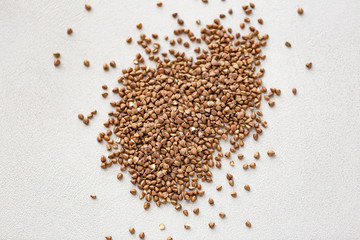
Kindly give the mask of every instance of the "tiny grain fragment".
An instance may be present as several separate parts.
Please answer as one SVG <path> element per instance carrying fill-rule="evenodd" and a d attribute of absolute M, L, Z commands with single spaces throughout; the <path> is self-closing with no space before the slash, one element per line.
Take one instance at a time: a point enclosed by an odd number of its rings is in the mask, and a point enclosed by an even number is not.
<path fill-rule="evenodd" d="M 115 61 L 111 60 L 113 61 L 110 61 L 109 65 L 113 68 L 116 68 L 116 64 Z"/>
<path fill-rule="evenodd" d="M 271 150 L 267 150 L 269 151 L 267 152 L 268 156 L 270 156 L 271 157 L 275 155 L 275 151 Z"/>
<path fill-rule="evenodd" d="M 215 223 L 214 222 L 210 222 L 209 225 L 209 226 L 212 230 L 215 226 Z"/>
<path fill-rule="evenodd" d="M 89 67 L 90 63 L 88 60 L 84 60 L 83 64 L 85 65 L 83 66 Z"/>
<path fill-rule="evenodd" d="M 86 125 L 90 124 L 89 123 L 89 119 L 88 118 L 84 118 L 86 119 L 83 119 L 83 123 Z"/>
<path fill-rule="evenodd" d="M 60 61 L 59 59 L 55 59 L 54 61 L 54 65 L 55 67 L 59 66 L 61 62 Z"/>
<path fill-rule="evenodd" d="M 159 224 L 159 230 L 163 231 L 164 229 L 165 231 L 165 225 L 163 224 Z"/>
<path fill-rule="evenodd" d="M 91 5 L 87 4 L 85 4 L 85 9 L 88 11 L 92 10 L 91 9 Z"/>

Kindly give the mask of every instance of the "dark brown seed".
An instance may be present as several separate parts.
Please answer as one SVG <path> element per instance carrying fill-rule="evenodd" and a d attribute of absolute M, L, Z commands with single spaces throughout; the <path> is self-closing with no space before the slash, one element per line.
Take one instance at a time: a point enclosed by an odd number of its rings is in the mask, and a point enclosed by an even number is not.
<path fill-rule="evenodd" d="M 117 175 L 117 179 L 119 179 L 119 180 L 123 178 L 123 174 L 122 173 L 118 173 Z"/>
<path fill-rule="evenodd" d="M 142 29 L 142 23 L 139 23 L 135 26 L 139 29 Z"/>
<path fill-rule="evenodd" d="M 54 62 L 54 66 L 56 66 L 56 67 L 60 65 L 60 63 L 61 63 L 59 59 L 55 59 Z"/>
<path fill-rule="evenodd" d="M 295 96 L 297 94 L 297 90 L 298 89 L 294 88 L 293 87 L 292 92 Z"/>
<path fill-rule="evenodd" d="M 176 204 L 175 209 L 178 211 L 180 211 L 182 208 L 183 207 L 179 204 Z"/>
<path fill-rule="evenodd" d="M 173 13 L 172 16 L 174 18 L 175 18 L 179 15 L 177 13 Z"/>
<path fill-rule="evenodd" d="M 286 48 L 287 47 L 291 47 L 291 43 L 287 41 L 285 43 Z"/>
<path fill-rule="evenodd" d="M 90 124 L 89 123 L 89 119 L 85 118 L 84 120 L 83 118 L 83 123 L 86 125 Z"/>
<path fill-rule="evenodd" d="M 210 228 L 213 229 L 215 225 L 215 223 L 214 222 L 210 222 L 209 225 Z"/>
<path fill-rule="evenodd" d="M 161 7 L 162 6 L 162 2 L 160 1 L 158 1 L 157 4 L 158 7 Z"/>
<path fill-rule="evenodd" d="M 178 19 L 177 21 L 179 25 L 183 25 L 184 23 L 185 22 L 181 19 Z"/>
<path fill-rule="evenodd" d="M 112 68 L 116 68 L 116 64 L 115 61 L 112 61 L 109 63 Z"/>
<path fill-rule="evenodd" d="M 249 3 L 250 7 L 254 9 L 255 8 L 255 4 L 253 3 Z"/>
<path fill-rule="evenodd" d="M 186 216 L 188 216 L 188 210 L 183 210 L 183 214 Z"/>
<path fill-rule="evenodd" d="M 84 118 L 84 115 L 82 114 L 78 114 L 78 118 L 81 120 L 85 119 Z"/>
<path fill-rule="evenodd" d="M 130 192 L 132 195 L 136 195 L 137 192 L 136 189 L 131 189 Z"/>
<path fill-rule="evenodd" d="M 67 34 L 69 35 L 73 33 L 73 30 L 70 28 L 67 29 Z"/>
<path fill-rule="evenodd" d="M 53 56 L 56 58 L 59 58 L 60 57 L 60 53 L 59 52 L 55 52 L 54 54 L 53 52 Z"/>
<path fill-rule="evenodd" d="M 226 217 L 226 214 L 222 212 L 219 213 L 220 218 L 222 218 Z"/>
<path fill-rule="evenodd" d="M 193 210 L 194 214 L 198 215 L 199 213 L 199 208 L 196 208 Z"/>
<path fill-rule="evenodd" d="M 250 191 L 250 186 L 249 185 L 245 185 L 244 188 L 245 190 Z"/>
<path fill-rule="evenodd" d="M 132 227 L 130 227 L 129 230 L 130 233 L 133 234 L 135 233 L 135 229 Z"/>
<path fill-rule="evenodd" d="M 260 18 L 259 17 L 258 22 L 259 24 L 263 24 L 263 20 Z"/>
<path fill-rule="evenodd" d="M 229 14 L 231 15 L 233 12 L 234 11 L 230 8 L 228 11 Z"/>
<path fill-rule="evenodd" d="M 149 206 L 151 206 L 149 202 L 145 202 L 144 204 L 144 208 L 145 210 L 149 208 L 151 207 Z"/>
<path fill-rule="evenodd" d="M 273 155 L 274 157 L 275 153 L 273 150 L 268 150 L 267 155 L 268 153 L 268 156 L 272 157 Z"/>
<path fill-rule="evenodd" d="M 313 68 L 312 67 L 312 62 L 308 62 L 307 64 L 306 62 L 306 67 L 309 69 Z"/>
<path fill-rule="evenodd" d="M 106 62 L 103 66 L 103 69 L 106 71 L 110 70 L 109 69 L 109 67 L 107 63 Z"/>
<path fill-rule="evenodd" d="M 102 93 L 103 98 L 106 98 L 108 95 L 108 93 Z"/>
<path fill-rule="evenodd" d="M 245 224 L 246 226 L 250 228 L 251 226 L 251 224 L 248 220 Z"/>
<path fill-rule="evenodd" d="M 304 11 L 302 8 L 298 8 L 297 12 L 298 12 L 299 15 L 302 15 Z"/>
<path fill-rule="evenodd" d="M 208 201 L 210 205 L 213 205 L 214 204 L 214 200 L 211 198 L 210 197 Z"/>
<path fill-rule="evenodd" d="M 85 4 L 85 9 L 88 11 L 92 10 L 91 9 L 91 5 L 87 4 Z"/>
<path fill-rule="evenodd" d="M 145 237 L 145 233 L 143 232 L 142 231 L 139 235 L 140 240 L 141 239 L 144 239 Z"/>
<path fill-rule="evenodd" d="M 84 60 L 83 64 L 85 65 L 83 66 L 89 67 L 90 63 L 88 60 Z"/>

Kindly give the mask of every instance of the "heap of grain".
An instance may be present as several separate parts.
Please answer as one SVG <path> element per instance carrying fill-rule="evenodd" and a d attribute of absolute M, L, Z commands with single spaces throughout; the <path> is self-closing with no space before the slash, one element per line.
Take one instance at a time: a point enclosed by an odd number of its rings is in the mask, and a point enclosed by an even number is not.
<path fill-rule="evenodd" d="M 211 168 L 215 166 L 220 167 L 222 152 L 219 144 L 221 139 L 226 140 L 230 134 L 230 142 L 233 146 L 230 151 L 234 152 L 244 144 L 243 140 L 254 129 L 254 139 L 262 132 L 261 126 L 266 127 L 266 122 L 262 122 L 260 107 L 262 94 L 268 90 L 262 86 L 263 69 L 256 70 L 265 55 L 261 55 L 261 47 L 266 45 L 268 34 L 262 35 L 252 26 L 247 35 L 233 34 L 231 29 L 226 30 L 220 23 L 220 19 L 215 19 L 213 23 L 201 29 L 201 38 L 197 38 L 190 30 L 181 28 L 174 31 L 176 35 L 187 35 L 192 43 L 206 42 L 208 48 L 201 51 L 199 47 L 194 48 L 197 58 L 187 57 L 185 53 L 170 49 L 169 54 L 162 52 L 162 58 L 156 55 L 161 45 L 155 42 L 153 50 L 148 46 L 152 41 L 143 34 L 138 41 L 144 48 L 150 59 L 156 62 L 156 68 L 144 65 L 144 58 L 138 53 L 134 62 L 135 66 L 123 70 L 123 76 L 117 80 L 125 87 L 112 89 L 120 97 L 119 101 L 110 103 L 115 109 L 109 113 L 109 119 L 103 124 L 109 129 L 104 133 L 99 133 L 98 142 L 106 141 L 107 150 L 111 151 L 107 158 L 102 156 L 101 168 L 106 168 L 118 163 L 122 171 L 127 170 L 131 176 L 131 182 L 141 190 L 140 197 L 146 199 L 145 208 L 149 207 L 152 200 L 159 206 L 168 202 L 172 203 L 177 210 L 181 209 L 180 200 L 194 201 L 204 194 L 200 181 L 212 182 Z M 179 37 L 177 43 L 189 48 L 189 42 L 182 43 Z M 219 154 L 214 158 L 216 150 Z"/>

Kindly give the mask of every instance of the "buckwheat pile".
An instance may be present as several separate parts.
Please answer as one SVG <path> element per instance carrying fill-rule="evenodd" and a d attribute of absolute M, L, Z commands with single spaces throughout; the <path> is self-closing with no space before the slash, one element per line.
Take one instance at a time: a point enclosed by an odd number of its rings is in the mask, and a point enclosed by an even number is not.
<path fill-rule="evenodd" d="M 141 198 L 145 198 L 144 209 L 149 208 L 152 201 L 158 206 L 168 203 L 174 204 L 177 210 L 181 210 L 181 201 L 196 201 L 197 197 L 205 194 L 200 183 L 213 181 L 211 169 L 215 166 L 220 167 L 222 155 L 220 141 L 229 138 L 232 145 L 231 152 L 224 154 L 228 157 L 240 147 L 244 145 L 244 138 L 251 134 L 256 140 L 267 124 L 261 120 L 262 114 L 260 110 L 262 95 L 268 91 L 262 84 L 262 80 L 265 70 L 259 67 L 266 56 L 262 54 L 262 47 L 266 46 L 268 34 L 262 34 L 250 25 L 248 34 L 242 36 L 238 33 L 233 34 L 231 29 L 226 29 L 218 18 L 211 23 L 202 28 L 198 38 L 190 29 L 178 28 L 174 32 L 178 39 L 168 39 L 173 48 L 160 54 L 160 44 L 151 42 L 159 37 L 155 34 L 152 35 L 153 40 L 142 33 L 137 43 L 141 45 L 150 60 L 156 63 L 156 68 L 145 65 L 144 55 L 137 54 L 132 66 L 122 70 L 122 76 L 118 79 L 119 87 L 112 90 L 118 97 L 118 101 L 110 103 L 113 109 L 104 125 L 109 130 L 100 133 L 97 139 L 100 143 L 104 141 L 109 154 L 101 157 L 101 168 L 107 168 L 119 163 L 121 171 L 127 170 L 131 176 L 131 182 L 137 186 Z M 176 46 L 180 44 L 188 48 L 193 47 L 196 57 L 187 56 L 184 52 L 177 51 Z M 198 44 L 203 42 L 208 46 L 201 50 Z M 180 27 L 184 21 L 178 21 Z"/>
<path fill-rule="evenodd" d="M 253 3 L 242 6 L 242 11 L 247 15 L 239 25 L 239 29 L 248 29 L 246 34 L 241 34 L 235 30 L 223 26 L 220 19 L 226 18 L 226 14 L 221 14 L 210 24 L 205 25 L 199 33 L 194 33 L 189 29 L 183 27 L 185 22 L 176 12 L 171 14 L 180 27 L 173 31 L 173 37 L 163 36 L 171 48 L 160 46 L 158 34 L 140 34 L 140 38 L 127 37 L 124 41 L 128 44 L 138 43 L 144 50 L 144 54 L 137 53 L 132 65 L 122 70 L 122 76 L 117 79 L 117 86 L 111 90 L 119 100 L 110 102 L 113 110 L 108 113 L 108 119 L 104 124 L 107 130 L 98 134 L 97 141 L 105 146 L 108 154 L 100 157 L 101 167 L 105 169 L 114 166 L 120 166 L 120 171 L 128 171 L 131 177 L 131 183 L 136 186 L 129 191 L 133 195 L 139 195 L 140 199 L 144 199 L 144 209 L 149 209 L 153 201 L 159 208 L 162 204 L 171 203 L 177 211 L 183 210 L 183 215 L 188 216 L 190 211 L 182 208 L 182 201 L 196 201 L 198 197 L 205 195 L 201 183 L 212 181 L 212 171 L 214 167 L 221 168 L 221 161 L 225 156 L 231 166 L 236 165 L 231 155 L 244 145 L 244 139 L 250 135 L 254 140 L 258 139 L 267 123 L 261 119 L 263 115 L 260 109 L 263 98 L 271 108 L 276 105 L 272 98 L 281 94 L 280 89 L 264 87 L 262 79 L 265 70 L 259 66 L 266 57 L 261 50 L 267 45 L 268 34 L 262 34 L 252 25 L 250 17 L 255 8 Z M 92 118 L 97 114 L 97 109 L 86 115 L 80 113 L 78 117 L 85 125 L 89 125 Z M 118 67 L 114 60 L 102 65 L 104 72 Z M 220 143 L 228 139 L 231 145 L 230 151 L 223 152 Z M 256 168 L 256 162 L 242 165 L 244 172 Z M 194 55 L 189 56 L 179 50 L 179 45 L 194 51 Z M 60 52 L 54 52 L 54 66 L 60 67 Z M 227 172 L 226 177 L 230 186 L 234 186 L 234 176 Z M 104 99 L 109 95 L 107 85 L 102 85 Z M 275 151 L 268 149 L 267 156 L 275 157 Z M 125 175 L 119 171 L 116 179 L 121 180 Z M 84 60 L 83 65 L 88 68 L 90 64 L 90 60 Z M 254 159 L 260 159 L 260 152 L 254 152 Z M 256 22 L 261 26 L 265 21 L 259 17 Z M 142 30 L 142 23 L 137 23 L 135 29 Z M 200 208 L 196 208 L 192 211 L 197 216 L 200 212 Z M 135 234 L 135 227 L 129 227 L 130 234 Z M 225 212 L 218 212 L 221 219 L 226 217 Z M 160 231 L 165 230 L 165 226 L 162 222 L 159 226 Z M 310 70 L 313 62 L 308 62 L 305 66 Z M 216 191 L 222 191 L 222 185 L 216 185 Z M 214 206 L 214 200 L 208 197 L 208 203 Z M 209 222 L 209 228 L 215 228 L 215 222 Z M 139 238 L 144 239 L 146 234 L 140 231 Z M 90 12 L 92 7 L 86 3 L 85 9 Z M 291 42 L 285 42 L 285 46 L 292 49 Z M 245 156 L 238 153 L 237 158 L 241 161 Z M 248 193 L 251 189 L 247 183 L 244 188 Z M 297 14 L 301 15 L 305 12 L 300 7 Z M 237 192 L 231 192 L 230 196 L 237 198 Z M 292 94 L 297 95 L 297 88 L 292 88 Z M 97 200 L 96 194 L 90 194 L 91 199 Z M 70 37 L 73 31 L 68 27 L 67 33 Z M 188 230 L 192 227 L 186 223 L 183 227 Z M 163 3 L 159 0 L 156 7 L 162 7 Z M 250 221 L 246 221 L 244 226 L 251 227 Z M 153 64 L 146 65 L 145 57 Z M 201 20 L 197 19 L 195 24 L 202 25 Z M 232 15 L 234 11 L 230 8 L 227 14 Z M 105 239 L 113 239 L 108 234 Z M 206 5 L 208 0 L 201 0 Z M 174 239 L 169 235 L 168 240 Z"/>

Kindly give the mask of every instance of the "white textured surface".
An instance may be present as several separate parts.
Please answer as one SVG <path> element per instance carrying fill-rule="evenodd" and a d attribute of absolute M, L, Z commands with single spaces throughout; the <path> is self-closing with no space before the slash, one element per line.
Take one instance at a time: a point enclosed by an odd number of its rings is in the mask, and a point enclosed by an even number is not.
<path fill-rule="evenodd" d="M 360 143 L 359 138 L 360 96 L 360 70 L 360 4 L 359 0 L 287 1 L 254 0 L 256 7 L 252 20 L 257 28 L 256 17 L 264 18 L 264 25 L 259 27 L 262 33 L 269 33 L 270 38 L 265 51 L 267 58 L 262 65 L 267 69 L 264 78 L 265 86 L 281 88 L 283 94 L 276 98 L 276 105 L 272 110 L 265 104 L 261 107 L 269 125 L 257 143 L 249 138 L 242 150 L 245 156 L 244 162 L 251 162 L 254 151 L 260 151 L 261 157 L 255 170 L 243 171 L 239 160 L 233 169 L 224 162 L 222 170 L 213 169 L 214 183 L 203 185 L 206 195 L 194 204 L 183 204 L 190 211 L 197 205 L 200 209 L 199 217 L 191 213 L 188 218 L 175 211 L 171 205 L 159 208 L 153 206 L 147 211 L 143 211 L 143 202 L 128 193 L 131 186 L 127 173 L 122 181 L 116 180 L 117 166 L 105 171 L 99 168 L 99 158 L 106 150 L 96 142 L 96 133 L 103 130 L 102 125 L 111 106 L 100 96 L 102 83 L 114 87 L 122 67 L 129 67 L 134 54 L 141 49 L 135 44 L 128 46 L 124 40 L 129 36 L 139 36 L 134 24 L 143 22 L 143 32 L 172 36 L 172 31 L 177 25 L 170 15 L 176 11 L 195 32 L 201 28 L 193 24 L 198 17 L 206 24 L 220 13 L 226 13 L 231 6 L 235 13 L 222 22 L 238 31 L 240 20 L 245 17 L 240 7 L 245 1 L 211 0 L 207 6 L 199 0 L 165 1 L 163 8 L 156 8 L 156 0 L 129 1 L 109 0 L 89 1 L 93 8 L 91 12 L 84 11 L 84 1 L 63 0 L 53 1 L 2 0 L 0 6 L 0 165 L 0 239 L 104 239 L 104 235 L 112 235 L 114 239 L 137 239 L 140 232 L 144 230 L 147 239 L 164 239 L 172 235 L 175 240 L 184 239 L 360 239 Z M 76 118 L 79 112 L 86 114 L 95 108 L 99 111 L 88 127 L 84 125 Z M 230 189 L 225 178 L 227 171 L 235 176 L 235 189 L 240 197 L 234 199 L 229 196 Z M 102 64 L 114 59 L 119 67 L 104 74 Z M 52 54 L 55 50 L 61 52 L 61 67 L 54 68 Z M 277 156 L 270 160 L 266 155 L 267 149 L 275 149 Z M 304 66 L 307 61 L 313 61 L 313 69 L 309 72 Z M 86 69 L 82 64 L 83 59 L 90 59 L 91 67 Z M 129 226 L 134 226 L 137 234 L 132 237 L 128 232 Z M 299 6 L 304 8 L 305 14 L 299 17 L 296 11 Z M 216 222 L 216 227 L 211 231 L 207 225 L 210 220 Z M 254 226 L 250 229 L 244 227 L 245 220 L 250 220 Z M 183 223 L 191 223 L 191 230 L 184 231 Z M 166 231 L 159 231 L 158 226 L 161 222 L 166 225 Z M 222 220 L 217 216 L 220 210 L 228 216 Z M 74 29 L 72 37 L 66 34 L 68 26 Z M 207 198 L 214 197 L 215 205 L 209 206 Z M 214 187 L 223 183 L 223 191 L 217 192 Z M 243 184 L 250 184 L 251 192 L 244 191 Z M 289 49 L 284 46 L 284 41 L 290 41 L 293 47 Z M 94 201 L 88 196 L 94 192 L 99 198 Z M 293 97 L 291 90 L 295 86 L 299 94 Z"/>

